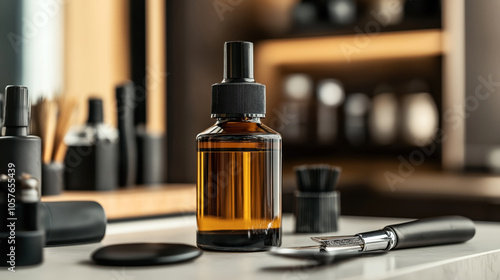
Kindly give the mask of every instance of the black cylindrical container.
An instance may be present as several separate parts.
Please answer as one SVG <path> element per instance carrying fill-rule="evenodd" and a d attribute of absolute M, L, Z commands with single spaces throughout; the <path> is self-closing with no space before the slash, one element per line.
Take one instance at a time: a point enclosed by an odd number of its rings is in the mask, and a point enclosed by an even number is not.
<path fill-rule="evenodd" d="M 164 172 L 165 160 L 163 156 L 164 152 L 165 138 L 164 134 L 154 134 L 146 131 L 145 128 L 140 126 L 137 129 L 136 139 L 138 156 L 137 167 L 137 184 L 142 185 L 142 184 L 147 185 L 163 183 L 165 179 Z"/>
<path fill-rule="evenodd" d="M 99 242 L 104 238 L 107 221 L 103 207 L 99 203 L 92 201 L 62 201 L 60 202 L 41 202 L 41 208 L 42 224 L 44 225 L 46 236 L 45 245 L 49 246 L 54 245 L 60 246 L 65 245 L 70 245 Z"/>
<path fill-rule="evenodd" d="M 118 142 L 100 141 L 91 146 L 76 146 L 74 145 L 68 146 L 67 153 L 65 157 L 64 180 L 64 185 L 66 190 L 86 190 L 107 191 L 116 189 L 118 185 Z"/>

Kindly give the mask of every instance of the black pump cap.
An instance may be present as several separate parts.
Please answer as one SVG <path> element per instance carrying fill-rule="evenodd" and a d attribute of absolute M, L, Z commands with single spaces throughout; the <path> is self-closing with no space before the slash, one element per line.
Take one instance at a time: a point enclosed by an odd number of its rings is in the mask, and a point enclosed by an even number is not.
<path fill-rule="evenodd" d="M 89 98 L 88 103 L 88 118 L 87 123 L 91 124 L 102 123 L 103 121 L 103 106 L 102 99 L 98 98 Z"/>
<path fill-rule="evenodd" d="M 28 93 L 28 88 L 24 86 L 16 86 L 8 85 L 5 90 L 5 100 L 4 123 L 4 127 L 28 127 L 29 123 L 30 105 Z"/>
<path fill-rule="evenodd" d="M 211 113 L 213 118 L 226 117 L 265 117 L 265 86 L 261 84 L 255 83 L 253 65 L 253 46 L 252 42 L 233 41 L 235 42 L 226 42 L 224 46 L 224 74 L 222 82 L 212 85 L 212 108 Z"/>

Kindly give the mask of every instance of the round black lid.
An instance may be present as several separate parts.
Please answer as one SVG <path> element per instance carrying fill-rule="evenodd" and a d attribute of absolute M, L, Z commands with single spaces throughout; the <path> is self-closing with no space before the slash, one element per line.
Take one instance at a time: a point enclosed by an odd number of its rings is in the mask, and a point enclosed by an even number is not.
<path fill-rule="evenodd" d="M 4 123 L 4 127 L 28 127 L 29 123 L 30 105 L 28 94 L 28 88 L 24 86 L 18 86 L 8 85 L 5 90 L 5 100 Z"/>
<path fill-rule="evenodd" d="M 87 123 L 102 123 L 103 121 L 103 106 L 102 99 L 98 98 L 89 98 L 88 103 L 88 118 Z"/>
<path fill-rule="evenodd" d="M 226 42 L 224 46 L 224 74 L 222 82 L 212 85 L 212 104 L 211 115 L 213 118 L 224 117 L 265 117 L 265 86 L 255 82 L 254 78 L 253 63 L 253 44 L 250 42 L 234 41 L 236 42 Z"/>
<path fill-rule="evenodd" d="M 130 244 L 119 244 L 106 246 L 96 250 L 92 255 L 92 259 L 98 264 L 112 266 L 144 266 L 177 263 L 194 259 L 198 257 L 202 254 L 201 250 L 193 246 L 182 244 L 154 243 L 132 243 Z"/>

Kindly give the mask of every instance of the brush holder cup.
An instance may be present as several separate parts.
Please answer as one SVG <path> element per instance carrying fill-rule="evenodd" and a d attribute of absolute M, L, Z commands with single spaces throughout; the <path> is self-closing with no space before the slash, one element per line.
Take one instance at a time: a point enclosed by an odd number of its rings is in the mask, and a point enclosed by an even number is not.
<path fill-rule="evenodd" d="M 42 164 L 42 183 L 41 188 L 42 196 L 46 196 L 59 195 L 64 188 L 64 165 L 61 163 L 53 162 L 46 164 L 47 163 Z"/>
<path fill-rule="evenodd" d="M 340 214 L 340 193 L 336 191 L 326 192 L 307 192 L 295 191 L 295 215 L 296 219 L 295 228 L 295 233 L 319 233 L 334 232 L 338 230 L 338 221 Z"/>

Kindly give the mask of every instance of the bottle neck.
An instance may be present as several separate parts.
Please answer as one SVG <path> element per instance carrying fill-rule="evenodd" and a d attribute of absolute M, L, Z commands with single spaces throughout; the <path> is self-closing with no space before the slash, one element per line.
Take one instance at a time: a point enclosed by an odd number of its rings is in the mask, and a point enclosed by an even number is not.
<path fill-rule="evenodd" d="M 261 122 L 261 118 L 259 117 L 227 117 L 221 118 L 223 117 L 215 119 L 217 120 L 217 124 L 220 124 L 230 122 L 240 122 L 255 123 L 260 124 Z"/>
<path fill-rule="evenodd" d="M 27 136 L 28 134 L 28 128 L 26 127 L 5 127 L 4 126 L 2 135 L 5 136 Z"/>

